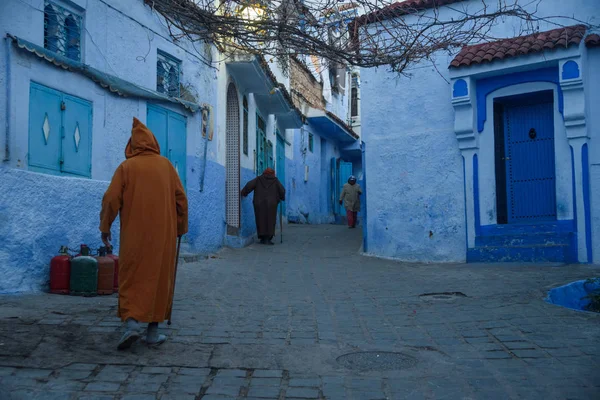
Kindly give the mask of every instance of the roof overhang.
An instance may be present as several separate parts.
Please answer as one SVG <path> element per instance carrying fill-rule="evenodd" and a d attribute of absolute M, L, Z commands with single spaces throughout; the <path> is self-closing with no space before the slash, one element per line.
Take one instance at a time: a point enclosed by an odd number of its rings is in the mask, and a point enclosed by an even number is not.
<path fill-rule="evenodd" d="M 291 97 L 284 86 L 278 83 L 275 77 L 262 57 L 250 54 L 234 54 L 231 59 L 226 64 L 229 72 L 240 88 L 243 88 L 245 92 L 252 93 L 259 109 L 266 113 L 275 115 L 277 119 L 279 127 L 283 129 L 290 129 L 301 128 L 303 121 L 300 112 L 293 104 Z"/>
<path fill-rule="evenodd" d="M 323 110 L 313 108 L 309 108 L 306 116 L 309 123 L 319 130 L 319 135 L 333 140 L 339 143 L 349 145 L 355 142 L 358 142 L 359 136 L 340 120 L 336 118 L 333 114 Z"/>

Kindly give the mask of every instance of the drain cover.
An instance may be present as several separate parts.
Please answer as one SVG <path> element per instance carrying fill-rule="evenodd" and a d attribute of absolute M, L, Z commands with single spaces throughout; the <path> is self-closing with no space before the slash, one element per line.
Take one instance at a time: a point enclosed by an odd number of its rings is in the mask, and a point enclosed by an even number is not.
<path fill-rule="evenodd" d="M 341 364 L 345 368 L 353 370 L 370 371 L 381 371 L 398 370 L 410 368 L 416 365 L 417 361 L 414 357 L 402 353 L 390 352 L 357 352 L 344 355 L 337 358 L 337 362 Z"/>
<path fill-rule="evenodd" d="M 439 293 L 427 293 L 419 295 L 420 298 L 426 299 L 446 301 L 454 300 L 454 299 L 467 297 L 464 293 L 460 292 L 441 292 Z"/>

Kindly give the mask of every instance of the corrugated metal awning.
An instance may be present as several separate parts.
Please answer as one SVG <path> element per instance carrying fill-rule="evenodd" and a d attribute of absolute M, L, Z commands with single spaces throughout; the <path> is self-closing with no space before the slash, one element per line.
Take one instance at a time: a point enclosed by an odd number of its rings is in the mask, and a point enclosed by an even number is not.
<path fill-rule="evenodd" d="M 15 36 L 8 34 L 17 48 L 35 55 L 58 67 L 77 73 L 82 74 L 112 92 L 124 97 L 131 97 L 142 98 L 162 102 L 168 102 L 180 105 L 194 113 L 204 107 L 199 104 L 191 102 L 178 98 L 171 97 L 153 90 L 145 88 L 136 84 L 106 73 L 78 61 L 73 60 Z"/>

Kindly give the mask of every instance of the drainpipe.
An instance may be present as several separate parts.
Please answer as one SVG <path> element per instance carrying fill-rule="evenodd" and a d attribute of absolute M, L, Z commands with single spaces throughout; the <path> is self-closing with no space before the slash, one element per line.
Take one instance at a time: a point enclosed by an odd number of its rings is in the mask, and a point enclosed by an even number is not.
<path fill-rule="evenodd" d="M 207 160 L 207 156 L 208 138 L 209 134 L 208 129 L 207 129 L 206 130 L 204 138 L 203 160 L 203 164 L 202 173 L 200 179 L 200 192 L 203 192 L 206 172 Z M 207 117 L 207 127 L 208 128 L 208 119 Z"/>
<path fill-rule="evenodd" d="M 4 157 L 3 162 L 7 162 L 10 161 L 10 125 L 11 117 L 10 113 L 11 97 L 11 64 L 10 51 L 11 39 L 8 35 L 5 39 L 6 53 L 6 94 L 5 135 L 5 153 Z"/>

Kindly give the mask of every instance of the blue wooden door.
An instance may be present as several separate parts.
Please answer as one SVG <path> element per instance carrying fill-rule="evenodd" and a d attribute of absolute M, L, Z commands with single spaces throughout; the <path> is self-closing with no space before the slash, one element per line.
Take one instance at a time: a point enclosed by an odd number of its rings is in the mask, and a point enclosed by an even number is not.
<path fill-rule="evenodd" d="M 276 174 L 280 182 L 285 186 L 286 179 L 285 174 L 285 143 L 284 139 L 280 136 L 278 131 L 277 137 L 276 148 Z M 285 202 L 282 202 L 281 205 L 283 214 L 285 214 L 286 210 L 285 206 Z"/>
<path fill-rule="evenodd" d="M 168 135 L 168 110 L 163 108 L 151 105 L 148 105 L 147 112 L 147 127 L 151 130 L 158 142 L 161 151 L 161 155 L 167 157 L 168 155 L 168 147 L 167 143 Z"/>
<path fill-rule="evenodd" d="M 508 222 L 513 223 L 556 219 L 556 200 L 553 105 L 552 101 L 542 101 L 530 97 L 506 104 L 504 115 L 506 178 L 508 213 Z"/>
<path fill-rule="evenodd" d="M 338 204 L 339 196 L 338 192 L 337 177 L 337 161 L 334 156 L 330 161 L 330 200 L 331 208 L 334 214 L 338 214 L 339 209 Z"/>
<path fill-rule="evenodd" d="M 350 162 L 345 162 L 340 159 L 338 178 L 339 178 L 338 185 L 338 200 L 344 185 L 352 174 L 353 170 L 352 163 Z M 342 204 L 339 211 L 341 215 L 345 215 L 346 211 L 343 204 Z"/>
<path fill-rule="evenodd" d="M 173 164 L 179 176 L 184 188 L 186 187 L 186 119 L 185 117 L 175 113 L 171 112 L 169 114 L 168 127 L 168 158 Z"/>
<path fill-rule="evenodd" d="M 62 95 L 60 92 L 32 83 L 30 90 L 29 140 L 29 146 L 28 163 L 31 169 L 35 171 L 60 174 L 60 169 L 62 134 L 62 113 L 61 109 Z"/>
<path fill-rule="evenodd" d="M 89 176 L 91 172 L 91 154 L 92 104 L 89 102 L 70 95 L 64 95 L 63 100 L 64 104 L 62 150 L 62 171 L 65 173 L 83 176 Z"/>
<path fill-rule="evenodd" d="M 159 144 L 162 156 L 167 157 L 172 163 L 179 175 L 181 181 L 184 188 L 186 188 L 186 162 L 187 152 L 186 141 L 187 121 L 185 116 L 163 108 L 153 105 L 148 105 L 147 112 L 147 126 L 152 132 L 156 138 Z"/>

